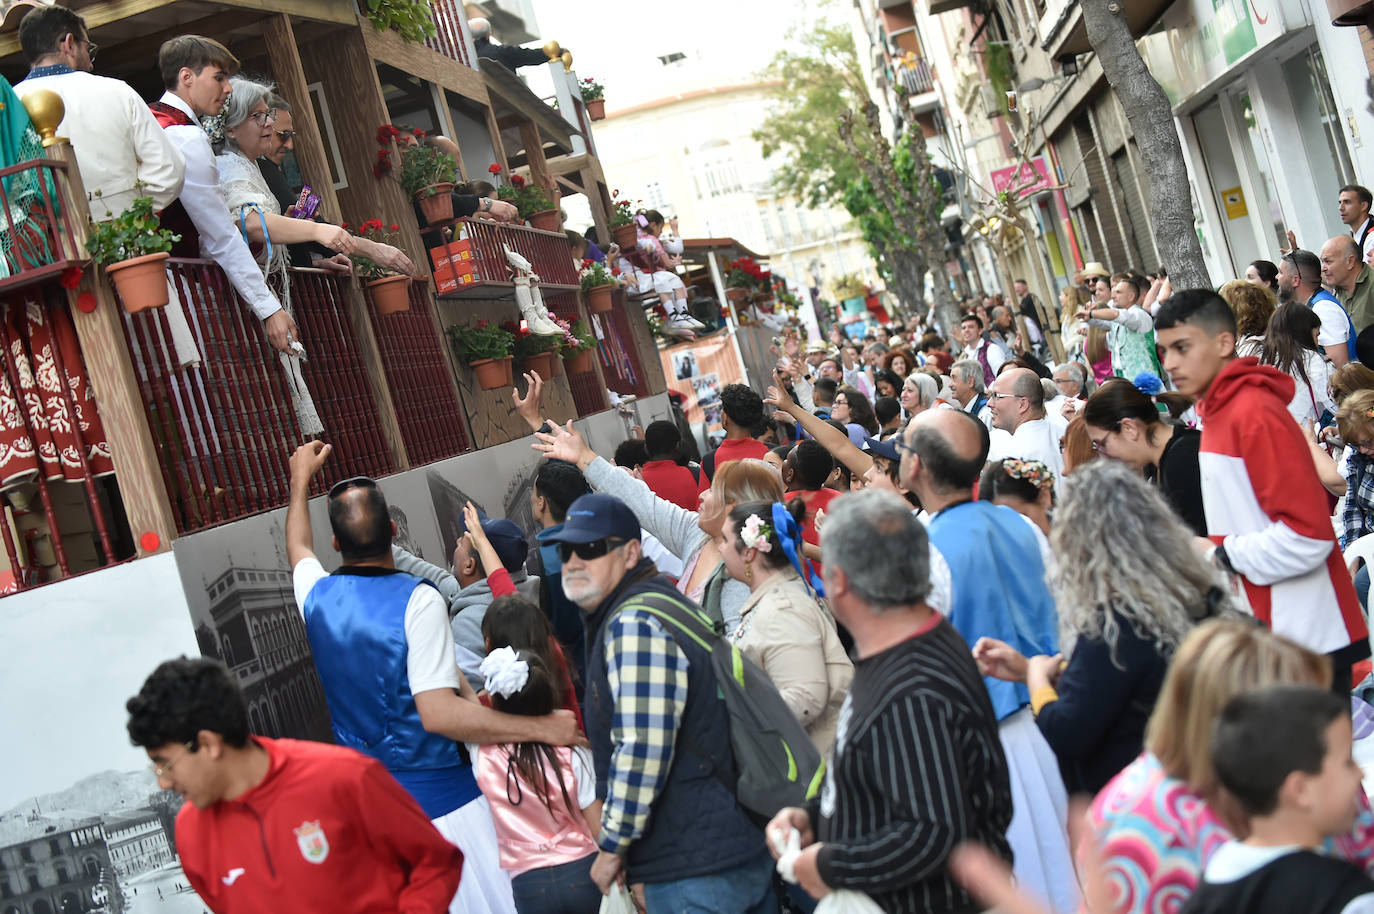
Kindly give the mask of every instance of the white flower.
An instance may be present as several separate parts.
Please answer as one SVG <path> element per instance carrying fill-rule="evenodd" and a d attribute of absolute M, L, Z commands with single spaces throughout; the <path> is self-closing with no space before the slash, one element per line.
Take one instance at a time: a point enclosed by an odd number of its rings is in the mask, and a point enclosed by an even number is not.
<path fill-rule="evenodd" d="M 529 674 L 529 666 L 527 662 L 520 660 L 516 651 L 511 646 L 504 646 L 489 653 L 479 666 L 479 670 L 485 678 L 485 689 L 488 693 L 507 698 L 520 692 L 527 682 Z"/>

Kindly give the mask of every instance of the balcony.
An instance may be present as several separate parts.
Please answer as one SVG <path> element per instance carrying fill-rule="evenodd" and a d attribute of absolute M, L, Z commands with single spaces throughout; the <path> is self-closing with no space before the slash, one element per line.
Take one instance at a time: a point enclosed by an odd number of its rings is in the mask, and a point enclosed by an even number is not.
<path fill-rule="evenodd" d="M 453 270 L 448 270 L 439 263 L 435 263 L 439 297 L 446 299 L 500 299 L 513 297 L 515 286 L 506 256 L 507 247 L 536 267 L 545 298 L 579 289 L 579 279 L 569 251 L 567 238 L 563 233 L 544 231 L 525 226 L 500 224 L 482 221 L 458 220 L 440 229 L 451 241 L 445 245 Z"/>
<path fill-rule="evenodd" d="M 434 23 L 436 27 L 436 35 L 424 41 L 426 46 L 450 59 L 469 67 L 476 67 L 469 54 L 470 46 L 466 25 L 466 15 L 462 5 L 451 0 L 431 0 L 431 9 Z"/>
<path fill-rule="evenodd" d="M 66 177 L 67 163 L 49 159 L 39 159 L 0 169 L 0 241 L 3 245 L 3 255 L 0 259 L 0 283 L 7 293 L 54 279 L 70 268 L 85 268 L 90 259 L 73 240 L 73 213 L 60 205 L 57 190 Z"/>

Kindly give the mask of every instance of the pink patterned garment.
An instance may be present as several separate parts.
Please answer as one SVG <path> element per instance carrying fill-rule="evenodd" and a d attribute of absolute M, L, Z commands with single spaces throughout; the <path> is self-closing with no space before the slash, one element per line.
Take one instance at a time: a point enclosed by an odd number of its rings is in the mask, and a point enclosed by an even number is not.
<path fill-rule="evenodd" d="M 1216 813 L 1182 781 L 1168 776 L 1155 756 L 1145 752 L 1119 774 L 1096 796 L 1089 813 L 1090 840 L 1101 842 L 1101 856 L 1111 894 L 1111 914 L 1175 914 L 1195 889 L 1206 863 L 1218 847 L 1233 836 Z M 1351 834 L 1327 845 L 1328 852 L 1362 867 L 1374 876 L 1374 816 L 1364 795 L 1360 796 L 1361 810 Z"/>

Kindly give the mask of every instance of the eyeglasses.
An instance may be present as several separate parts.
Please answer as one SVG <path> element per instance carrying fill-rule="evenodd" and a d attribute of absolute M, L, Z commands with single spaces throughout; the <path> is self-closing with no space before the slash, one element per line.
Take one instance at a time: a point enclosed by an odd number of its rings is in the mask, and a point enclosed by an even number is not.
<path fill-rule="evenodd" d="M 173 767 L 188 754 L 195 751 L 196 743 L 193 739 L 184 744 L 185 752 L 181 753 L 178 757 L 168 762 L 164 765 L 152 764 L 149 767 L 154 774 L 156 778 L 161 779 L 172 771 Z"/>
<path fill-rule="evenodd" d="M 295 135 L 295 130 L 278 130 L 274 132 L 281 142 L 289 142 L 293 140 Z"/>
<path fill-rule="evenodd" d="M 88 50 L 88 55 L 93 64 L 99 49 L 99 45 L 91 40 L 87 37 L 86 42 Z"/>
<path fill-rule="evenodd" d="M 613 550 L 623 545 L 625 541 L 614 537 L 609 537 L 604 539 L 586 543 L 572 543 L 562 542 L 558 543 L 558 553 L 561 561 L 568 562 L 574 554 L 585 562 L 603 557 Z"/>
<path fill-rule="evenodd" d="M 1107 442 L 1112 434 L 1116 433 L 1119 429 L 1112 429 L 1101 439 L 1091 439 L 1092 446 L 1096 452 L 1105 454 Z"/>
<path fill-rule="evenodd" d="M 1021 396 L 1007 393 L 992 393 L 989 399 L 999 399 L 1004 398 L 1021 399 L 1026 398 Z"/>
<path fill-rule="evenodd" d="M 271 123 L 275 123 L 277 116 L 277 108 L 267 108 L 262 111 L 254 112 L 249 115 L 249 118 L 255 122 L 260 127 L 264 127 Z"/>
<path fill-rule="evenodd" d="M 377 482 L 368 476 L 358 476 L 336 482 L 329 490 L 328 497 L 334 499 L 340 496 L 345 492 L 354 488 L 362 488 L 377 489 Z"/>

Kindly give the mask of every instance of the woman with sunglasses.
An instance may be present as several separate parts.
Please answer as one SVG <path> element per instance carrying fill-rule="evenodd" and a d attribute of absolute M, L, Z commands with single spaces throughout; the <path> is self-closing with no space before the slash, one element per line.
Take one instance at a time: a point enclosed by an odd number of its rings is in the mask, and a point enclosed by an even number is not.
<path fill-rule="evenodd" d="M 1179 517 L 1197 536 L 1207 536 L 1207 530 L 1202 497 L 1199 457 L 1201 432 L 1166 421 L 1155 401 L 1123 378 L 1107 382 L 1087 400 L 1080 413 L 1095 450 L 1102 456 L 1128 464 L 1154 482 Z"/>
<path fill-rule="evenodd" d="M 701 493 L 698 511 L 694 513 L 657 496 L 643 481 L 625 473 L 594 452 L 570 421 L 566 427 L 552 425 L 550 433 L 536 432 L 533 447 L 550 459 L 576 464 L 594 491 L 621 499 L 634 513 L 644 529 L 657 538 L 669 552 L 684 560 L 684 569 L 677 582 L 678 590 L 697 602 L 729 635 L 739 625 L 741 609 L 750 595 L 748 586 L 730 578 L 722 561 L 721 544 L 726 517 L 737 504 L 753 501 L 781 502 L 784 494 L 780 474 L 763 460 L 750 459 L 730 461 L 717 467 L 710 487 Z"/>

